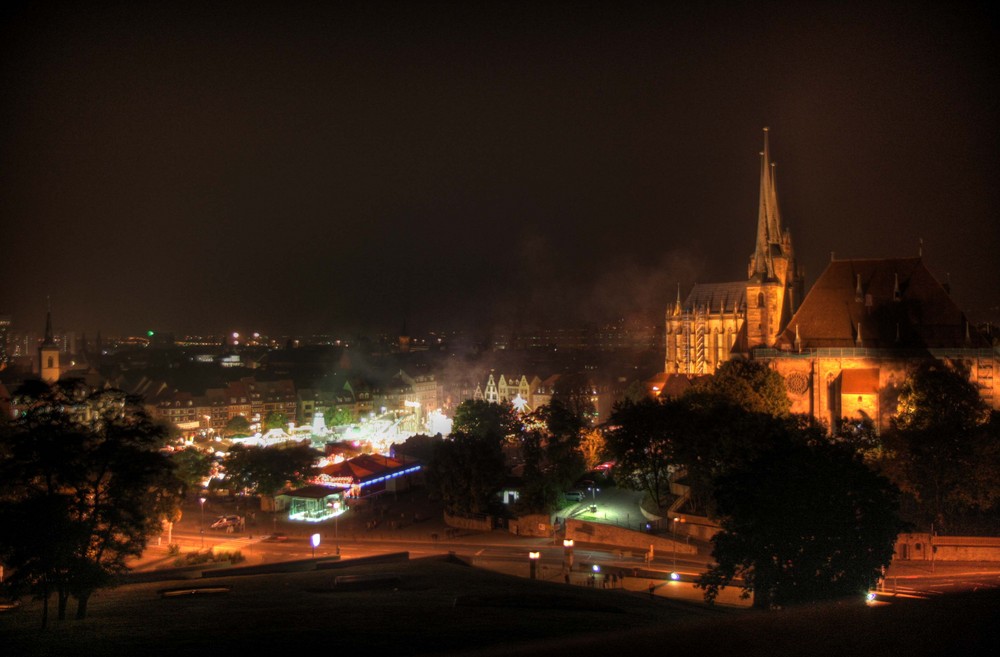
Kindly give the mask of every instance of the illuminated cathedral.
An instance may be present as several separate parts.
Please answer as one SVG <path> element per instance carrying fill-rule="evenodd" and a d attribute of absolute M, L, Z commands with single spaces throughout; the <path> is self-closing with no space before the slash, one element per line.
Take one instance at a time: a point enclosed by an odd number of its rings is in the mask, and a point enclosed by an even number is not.
<path fill-rule="evenodd" d="M 685 301 L 681 301 L 679 288 L 676 302 L 667 310 L 665 373 L 670 374 L 695 375 L 711 374 L 735 352 L 745 352 L 759 346 L 772 347 L 802 300 L 803 275 L 796 263 L 790 233 L 781 223 L 775 183 L 774 164 L 770 159 L 767 127 L 764 131 L 764 148 L 761 154 L 760 188 L 755 248 L 749 259 L 747 279 L 735 282 L 696 284 Z"/>
<path fill-rule="evenodd" d="M 803 295 L 803 272 L 796 264 L 790 233 L 782 226 L 765 128 L 756 241 L 745 281 L 696 285 L 683 303 L 679 297 L 667 310 L 665 373 L 688 378 L 714 373 L 719 365 L 734 356 L 765 362 L 784 377 L 793 412 L 808 414 L 832 428 L 843 419 L 870 419 L 877 430 L 885 429 L 896 410 L 896 391 L 907 375 L 919 364 L 933 359 L 965 369 L 990 407 L 1000 409 L 1000 398 L 995 393 L 994 376 L 999 363 L 996 348 L 972 327 L 950 295 L 948 287 L 937 281 L 919 257 L 831 261 L 807 295 Z"/>

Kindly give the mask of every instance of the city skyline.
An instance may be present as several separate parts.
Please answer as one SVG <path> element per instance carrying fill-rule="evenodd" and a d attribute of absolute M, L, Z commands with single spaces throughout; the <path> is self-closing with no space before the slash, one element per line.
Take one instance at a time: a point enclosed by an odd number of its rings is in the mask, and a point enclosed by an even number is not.
<path fill-rule="evenodd" d="M 647 8 L 405 5 L 246 7 L 236 4 L 158 8 L 105 3 L 92 7 L 31 7 L 6 10 L 3 26 L 0 148 L 7 166 L 0 188 L 7 242 L 0 307 L 21 330 L 41 329 L 49 295 L 57 325 L 92 334 L 137 334 L 148 329 L 216 334 L 237 328 L 278 334 L 397 330 L 425 331 L 518 322 L 571 325 L 617 317 L 659 320 L 680 286 L 740 279 L 753 247 L 762 128 L 769 125 L 780 208 L 811 286 L 835 252 L 837 259 L 915 256 L 922 245 L 924 260 L 974 322 L 1000 320 L 996 270 L 998 191 L 995 24 L 980 3 L 900 9 L 888 5 Z"/>

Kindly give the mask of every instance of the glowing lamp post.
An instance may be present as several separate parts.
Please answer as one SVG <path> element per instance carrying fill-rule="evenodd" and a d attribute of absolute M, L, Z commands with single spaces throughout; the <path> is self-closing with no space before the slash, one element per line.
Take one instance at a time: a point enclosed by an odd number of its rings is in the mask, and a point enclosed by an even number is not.
<path fill-rule="evenodd" d="M 574 541 L 570 539 L 563 540 L 566 571 L 568 572 L 572 571 L 573 563 L 573 551 Z"/>
<path fill-rule="evenodd" d="M 204 524 L 204 506 L 206 501 L 206 497 L 199 497 L 200 507 L 200 524 L 201 544 L 201 548 L 204 548 L 204 535 L 205 531 Z"/>
<path fill-rule="evenodd" d="M 534 551 L 529 552 L 530 575 L 530 579 L 535 580 L 537 575 L 537 563 L 540 557 L 540 552 Z"/>
<path fill-rule="evenodd" d="M 334 502 L 335 522 L 335 537 L 336 553 L 339 557 L 340 552 L 339 547 L 339 517 L 341 509 L 341 502 L 338 501 Z"/>
<path fill-rule="evenodd" d="M 321 536 L 318 532 L 311 535 L 312 557 L 315 558 L 315 553 L 316 549 L 320 544 L 321 540 Z"/>
<path fill-rule="evenodd" d="M 673 563 L 671 575 L 670 576 L 672 580 L 678 580 L 679 576 L 676 570 L 677 547 L 676 540 L 676 532 L 677 524 L 681 519 L 678 517 L 673 517 L 672 522 Z"/>

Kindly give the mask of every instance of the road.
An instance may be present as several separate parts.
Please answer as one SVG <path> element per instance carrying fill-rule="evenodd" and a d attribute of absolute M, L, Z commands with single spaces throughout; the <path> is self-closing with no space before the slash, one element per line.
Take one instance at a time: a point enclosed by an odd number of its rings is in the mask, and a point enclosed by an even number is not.
<path fill-rule="evenodd" d="M 182 553 L 200 549 L 204 538 L 204 547 L 220 551 L 240 550 L 249 564 L 337 555 L 338 544 L 343 559 L 406 551 L 414 558 L 453 553 L 479 566 L 527 577 L 529 570 L 528 551 L 540 552 L 536 573 L 540 579 L 564 579 L 565 554 L 560 540 L 518 537 L 501 531 L 455 533 L 444 525 L 439 511 L 428 509 L 425 499 L 415 493 L 381 501 L 379 506 L 351 511 L 338 521 L 328 521 L 314 525 L 295 523 L 258 511 L 257 518 L 249 519 L 245 533 L 230 534 L 206 528 L 218 516 L 236 511 L 235 501 L 210 501 L 203 517 L 197 505 L 188 510 L 185 521 L 175 525 L 170 541 L 181 546 Z M 1000 587 L 1000 564 L 958 564 L 918 562 L 893 562 L 882 587 L 886 594 L 929 596 L 988 587 Z M 589 571 L 579 570 L 597 564 L 605 572 L 641 573 L 641 577 L 663 581 L 675 570 L 686 583 L 705 570 L 710 560 L 708 546 L 701 545 L 699 555 L 676 555 L 660 553 L 648 564 L 642 551 L 595 546 L 577 545 L 574 550 L 574 577 L 589 577 Z M 590 499 L 564 506 L 556 515 L 639 528 L 645 523 L 638 511 L 638 494 L 614 488 L 588 492 Z M 157 548 L 155 539 L 140 567 L 160 567 L 173 561 L 166 557 L 167 534 Z M 263 542 L 262 537 L 276 530 L 288 534 L 285 542 Z M 319 532 L 323 538 L 314 553 L 308 536 Z M 590 511 L 590 504 L 597 504 L 596 513 Z"/>

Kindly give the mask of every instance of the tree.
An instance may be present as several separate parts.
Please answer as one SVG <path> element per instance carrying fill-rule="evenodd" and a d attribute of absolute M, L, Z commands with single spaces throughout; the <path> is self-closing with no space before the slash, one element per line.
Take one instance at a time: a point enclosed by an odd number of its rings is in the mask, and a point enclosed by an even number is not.
<path fill-rule="evenodd" d="M 354 420 L 352 412 L 348 408 L 340 407 L 329 407 L 324 412 L 324 419 L 326 426 L 330 427 L 341 426 L 351 424 Z"/>
<path fill-rule="evenodd" d="M 517 512 L 521 514 L 548 513 L 555 507 L 564 486 L 555 467 L 550 461 L 546 453 L 546 436 L 543 427 L 527 428 L 520 438 L 523 467 L 519 497 L 516 506 Z"/>
<path fill-rule="evenodd" d="M 141 555 L 149 538 L 178 505 L 183 484 L 175 475 L 172 462 L 159 450 L 165 445 L 166 429 L 149 418 L 139 399 L 115 390 L 92 391 L 79 381 L 62 381 L 52 386 L 37 381 L 23 387 L 15 394 L 19 414 L 0 435 L 0 537 L 0 559 L 13 570 L 9 584 L 22 591 L 29 591 L 44 599 L 43 619 L 47 619 L 48 598 L 53 589 L 59 596 L 59 619 L 64 618 L 68 597 L 77 598 L 77 618 L 85 618 L 89 599 L 96 589 L 109 585 L 127 569 L 127 559 Z"/>
<path fill-rule="evenodd" d="M 775 447 L 758 455 L 749 463 L 722 475 L 716 483 L 715 496 L 722 529 L 713 539 L 715 566 L 698 578 L 697 585 L 705 590 L 705 599 L 713 602 L 719 591 L 738 578 L 743 581 L 744 596 L 753 595 L 753 607 L 767 608 L 860 594 L 875 585 L 883 569 L 891 561 L 895 540 L 902 526 L 898 516 L 898 490 L 888 480 L 869 469 L 849 449 L 829 443 L 805 432 L 787 428 L 788 432 Z"/>
<path fill-rule="evenodd" d="M 578 433 L 582 428 L 591 426 L 596 415 L 596 409 L 593 402 L 594 394 L 593 386 L 585 375 L 578 373 L 562 374 L 556 381 L 550 403 L 550 416 L 549 423 L 552 431 L 559 434 Z"/>
<path fill-rule="evenodd" d="M 658 509 L 668 504 L 670 473 L 675 460 L 672 432 L 678 404 L 673 400 L 662 402 L 649 398 L 636 403 L 626 401 L 616 406 L 608 424 L 609 428 L 605 434 L 608 450 L 615 461 L 616 481 L 626 487 L 647 492 Z"/>
<path fill-rule="evenodd" d="M 245 436 L 250 434 L 250 423 L 243 415 L 236 415 L 227 422 L 225 429 L 226 434 L 230 436 Z"/>
<path fill-rule="evenodd" d="M 483 400 L 466 400 L 457 406 L 453 422 L 453 433 L 459 433 L 479 439 L 484 438 L 505 440 L 514 436 L 520 429 L 520 422 L 511 404 L 502 404 L 494 403 Z"/>
<path fill-rule="evenodd" d="M 505 473 L 505 465 L 502 448 L 506 436 L 488 433 L 480 435 L 453 430 L 449 438 L 436 445 L 429 469 L 429 482 L 431 487 L 440 497 L 449 511 L 469 513 L 489 513 L 496 505 L 496 495 L 502 489 Z"/>
<path fill-rule="evenodd" d="M 176 477 L 183 483 L 185 492 L 194 489 L 199 489 L 203 487 L 203 482 L 207 479 L 212 467 L 212 457 L 196 447 L 189 447 L 183 450 L 171 453 L 171 459 L 174 464 Z"/>
<path fill-rule="evenodd" d="M 522 428 L 512 406 L 491 403 L 481 400 L 468 400 L 457 406 L 452 433 L 449 438 L 436 445 L 429 469 L 429 483 L 451 512 L 488 513 L 497 505 L 497 493 L 502 489 L 505 475 L 504 445 L 512 441 Z"/>
<path fill-rule="evenodd" d="M 749 411 L 726 395 L 706 390 L 695 390 L 670 403 L 675 408 L 671 418 L 674 461 L 682 474 L 682 482 L 690 487 L 690 503 L 693 508 L 709 516 L 714 516 L 714 503 L 713 492 L 716 479 L 731 468 L 742 466 L 773 445 L 776 426 L 784 424 L 787 420 L 783 418 L 776 418 L 766 413 Z"/>
<path fill-rule="evenodd" d="M 1000 423 L 982 399 L 976 386 L 968 379 L 968 372 L 933 361 L 918 368 L 901 384 L 898 400 L 898 411 L 883 439 L 884 452 L 881 464 L 883 470 L 917 505 L 919 521 L 925 524 L 933 523 L 939 529 L 959 523 L 964 515 L 995 509 L 1000 501 Z"/>
<path fill-rule="evenodd" d="M 269 447 L 261 447 L 236 445 L 231 448 L 224 462 L 227 477 L 236 491 L 267 496 L 273 496 L 288 485 L 295 486 L 304 483 L 311 474 L 317 454 L 308 444 L 302 443 L 286 444 Z"/>
<path fill-rule="evenodd" d="M 787 416 L 791 407 L 784 381 L 780 374 L 760 361 L 735 359 L 724 362 L 712 376 L 701 379 L 689 390 L 687 394 L 704 393 L 721 395 L 750 412 L 765 413 L 774 416 Z"/>
<path fill-rule="evenodd" d="M 271 411 L 266 416 L 263 423 L 265 430 L 278 429 L 285 429 L 288 425 L 288 420 L 286 415 L 279 411 Z"/>
<path fill-rule="evenodd" d="M 430 463 L 433 457 L 435 447 L 445 439 L 439 434 L 431 436 L 423 434 L 416 434 L 406 439 L 405 443 L 395 445 L 395 454 L 402 454 L 416 459 L 426 464 Z"/>
<path fill-rule="evenodd" d="M 598 429 L 590 429 L 582 432 L 579 443 L 579 448 L 580 452 L 583 457 L 585 466 L 587 470 L 591 470 L 597 467 L 604 459 L 607 449 L 607 442 L 602 432 Z"/>

